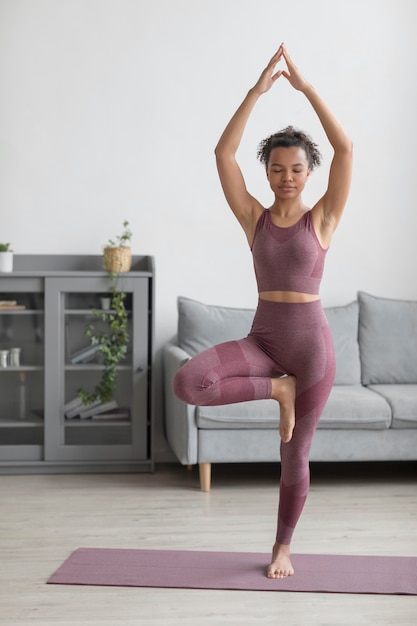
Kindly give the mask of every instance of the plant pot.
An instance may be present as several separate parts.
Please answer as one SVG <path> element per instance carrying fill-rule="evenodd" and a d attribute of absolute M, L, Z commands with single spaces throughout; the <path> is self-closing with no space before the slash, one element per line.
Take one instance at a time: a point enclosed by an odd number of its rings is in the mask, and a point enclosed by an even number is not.
<path fill-rule="evenodd" d="M 9 251 L 3 251 L 5 252 L 0 252 L 0 272 L 12 272 L 13 270 L 13 252 Z"/>
<path fill-rule="evenodd" d="M 131 248 L 126 246 L 119 247 L 105 247 L 103 254 L 103 266 L 106 271 L 111 272 L 127 272 L 130 270 L 132 262 L 131 252 Z"/>
<path fill-rule="evenodd" d="M 110 297 L 101 297 L 100 300 L 101 309 L 104 310 L 110 310 L 112 298 Z"/>

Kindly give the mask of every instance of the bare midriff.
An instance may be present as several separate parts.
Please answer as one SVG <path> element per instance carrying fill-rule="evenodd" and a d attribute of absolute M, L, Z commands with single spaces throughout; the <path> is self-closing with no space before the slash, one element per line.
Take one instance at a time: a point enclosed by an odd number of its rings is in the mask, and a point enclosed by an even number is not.
<path fill-rule="evenodd" d="M 260 299 L 278 302 L 296 303 L 309 302 L 315 301 L 320 299 L 320 296 L 315 294 L 311 294 L 289 291 L 266 291 L 258 293 Z"/>

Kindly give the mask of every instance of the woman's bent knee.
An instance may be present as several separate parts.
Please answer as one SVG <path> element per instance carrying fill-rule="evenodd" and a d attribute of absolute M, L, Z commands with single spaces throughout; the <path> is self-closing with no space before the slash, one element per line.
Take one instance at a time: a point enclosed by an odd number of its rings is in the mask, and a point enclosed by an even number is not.
<path fill-rule="evenodd" d="M 188 404 L 199 406 L 210 404 L 210 386 L 204 384 L 197 372 L 195 372 L 193 367 L 188 367 L 188 362 L 178 370 L 173 381 L 173 389 L 175 394 L 179 399 Z"/>
<path fill-rule="evenodd" d="M 190 397 L 187 381 L 187 377 L 184 374 L 184 365 L 176 373 L 173 380 L 173 389 L 175 394 L 178 398 L 184 402 L 189 403 Z"/>

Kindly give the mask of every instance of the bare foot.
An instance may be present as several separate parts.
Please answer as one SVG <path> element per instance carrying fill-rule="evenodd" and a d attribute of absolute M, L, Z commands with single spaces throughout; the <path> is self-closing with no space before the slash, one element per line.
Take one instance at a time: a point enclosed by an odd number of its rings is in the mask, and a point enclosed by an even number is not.
<path fill-rule="evenodd" d="M 296 386 L 296 380 L 295 376 L 286 376 L 284 377 L 272 379 L 272 398 L 278 401 L 280 406 L 280 421 L 279 430 L 281 438 L 284 443 L 288 443 L 291 439 L 295 425 L 295 408 Z"/>
<path fill-rule="evenodd" d="M 280 544 L 276 542 L 273 547 L 271 564 L 267 567 L 267 578 L 279 579 L 294 575 L 294 570 L 291 563 L 290 556 L 290 545 Z"/>

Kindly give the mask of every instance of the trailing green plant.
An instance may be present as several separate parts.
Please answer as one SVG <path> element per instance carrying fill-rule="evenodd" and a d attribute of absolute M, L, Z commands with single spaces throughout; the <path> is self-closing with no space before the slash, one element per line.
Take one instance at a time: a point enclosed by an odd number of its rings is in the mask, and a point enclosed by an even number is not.
<path fill-rule="evenodd" d="M 10 248 L 11 244 L 9 243 L 0 243 L 0 252 L 12 252 L 12 249 Z"/>
<path fill-rule="evenodd" d="M 113 271 L 107 271 L 110 280 L 111 304 L 110 310 L 92 309 L 93 315 L 100 321 L 105 323 L 107 327 L 104 331 L 100 329 L 93 323 L 88 325 L 86 329 L 86 335 L 91 341 L 91 345 L 97 346 L 97 358 L 103 364 L 104 369 L 100 380 L 93 390 L 89 392 L 79 389 L 78 394 L 84 405 L 89 404 L 97 400 L 104 402 L 111 399 L 116 388 L 117 368 L 120 363 L 126 356 L 129 339 L 128 328 L 128 314 L 126 308 L 126 293 L 118 287 L 118 273 Z M 121 246 L 131 239 L 132 235 L 126 220 L 123 224 L 124 230 L 121 235 L 116 238 Z M 116 245 L 114 241 L 109 240 L 109 245 Z"/>

